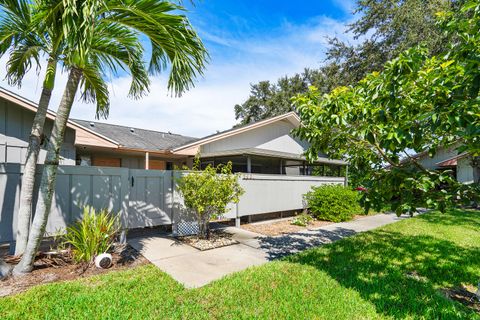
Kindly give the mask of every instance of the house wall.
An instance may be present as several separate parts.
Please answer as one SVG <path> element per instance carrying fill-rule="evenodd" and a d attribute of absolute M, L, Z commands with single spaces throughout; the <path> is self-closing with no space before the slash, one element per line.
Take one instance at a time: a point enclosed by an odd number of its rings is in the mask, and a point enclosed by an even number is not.
<path fill-rule="evenodd" d="M 454 146 L 447 149 L 440 148 L 434 157 L 430 157 L 427 155 L 424 156 L 418 160 L 420 164 L 422 164 L 425 168 L 429 169 L 433 169 L 432 170 L 437 168 L 436 164 L 445 160 L 455 157 L 458 153 L 455 146 Z"/>
<path fill-rule="evenodd" d="M 29 138 L 34 117 L 34 113 L 4 99 L 0 99 L 0 163 L 14 163 L 23 164 L 25 161 Z M 75 165 L 75 131 L 68 127 L 65 134 L 65 140 L 62 146 L 60 156 L 61 156 L 60 163 L 64 165 Z M 45 125 L 45 134 L 49 137 L 54 121 L 47 119 Z M 46 155 L 46 150 L 42 146 L 39 157 L 39 163 L 43 163 Z"/>
<path fill-rule="evenodd" d="M 473 183 L 474 181 L 474 170 L 470 163 L 471 160 L 470 157 L 464 157 L 457 160 L 457 180 L 462 183 Z"/>
<path fill-rule="evenodd" d="M 134 155 L 117 152 L 91 151 L 85 151 L 80 148 L 77 150 L 78 158 L 80 159 L 86 156 L 92 160 L 96 157 L 103 158 L 109 158 L 120 159 L 120 165 L 122 168 L 137 169 L 145 169 L 145 156 Z M 182 160 L 162 157 L 156 157 L 150 154 L 150 163 L 153 170 L 155 166 L 155 162 L 161 160 L 167 162 L 172 162 L 174 166 L 182 167 Z M 90 161 L 90 165 L 93 165 L 93 161 Z"/>
<path fill-rule="evenodd" d="M 201 153 L 210 153 L 214 152 L 248 148 L 257 148 L 277 151 L 297 154 L 301 154 L 308 147 L 307 143 L 296 138 L 291 135 L 291 130 L 295 128 L 289 121 L 279 121 L 274 123 L 231 136 L 226 138 L 203 145 L 201 148 Z"/>

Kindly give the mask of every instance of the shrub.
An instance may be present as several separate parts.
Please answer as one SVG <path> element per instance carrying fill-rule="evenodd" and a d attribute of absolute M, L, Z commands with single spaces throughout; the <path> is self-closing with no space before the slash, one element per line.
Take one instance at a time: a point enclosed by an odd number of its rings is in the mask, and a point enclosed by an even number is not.
<path fill-rule="evenodd" d="M 209 238 L 209 224 L 210 220 L 218 217 L 225 213 L 229 203 L 238 203 L 240 197 L 244 192 L 239 183 L 237 174 L 232 174 L 232 163 L 230 162 L 226 165 L 220 165 L 216 167 L 209 165 L 203 170 L 200 170 L 200 161 L 197 157 L 192 171 L 178 179 L 177 178 L 178 188 L 183 197 L 185 206 L 194 211 L 197 217 L 199 229 L 198 236 L 203 239 Z"/>
<path fill-rule="evenodd" d="M 294 217 L 291 222 L 292 225 L 301 226 L 301 227 L 305 227 L 312 222 L 313 219 L 312 216 L 306 213 L 303 213 L 299 215 Z"/>
<path fill-rule="evenodd" d="M 322 185 L 324 186 L 312 187 L 311 191 L 304 196 L 308 207 L 315 218 L 334 222 L 338 222 L 351 220 L 355 214 L 362 214 L 362 209 L 359 203 L 359 197 L 358 193 L 346 187 L 338 185 Z"/>
<path fill-rule="evenodd" d="M 96 256 L 109 250 L 114 242 L 120 231 L 120 224 L 118 218 L 113 215 L 105 209 L 97 211 L 93 208 L 86 206 L 83 211 L 83 215 L 82 219 L 66 229 L 66 233 L 62 238 L 62 244 L 70 247 L 72 252 L 73 257 L 76 262 L 91 262 Z"/>

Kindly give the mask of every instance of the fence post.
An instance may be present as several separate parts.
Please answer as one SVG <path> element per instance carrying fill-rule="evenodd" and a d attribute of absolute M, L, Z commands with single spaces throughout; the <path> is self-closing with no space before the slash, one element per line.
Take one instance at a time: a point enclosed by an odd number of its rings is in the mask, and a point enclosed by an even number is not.
<path fill-rule="evenodd" d="M 120 237 L 120 242 L 125 245 L 127 238 L 126 237 L 128 226 L 128 215 L 129 205 L 130 183 L 129 179 L 130 177 L 130 169 L 124 169 L 121 175 L 121 197 L 120 195 L 121 203 L 121 211 L 120 218 L 122 227 L 122 231 Z"/>
<path fill-rule="evenodd" d="M 239 203 L 236 203 L 236 211 L 235 226 L 238 228 L 240 228 L 240 223 L 239 208 Z"/>

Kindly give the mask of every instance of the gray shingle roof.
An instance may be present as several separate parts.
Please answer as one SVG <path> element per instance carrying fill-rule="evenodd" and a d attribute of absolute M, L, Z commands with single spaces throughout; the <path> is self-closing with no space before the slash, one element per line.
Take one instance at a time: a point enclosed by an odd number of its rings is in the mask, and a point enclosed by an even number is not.
<path fill-rule="evenodd" d="M 179 135 L 172 133 L 155 131 L 103 123 L 76 119 L 72 119 L 70 120 L 86 128 L 113 140 L 119 143 L 122 147 L 134 149 L 151 150 L 169 150 L 178 146 L 192 142 L 199 139 L 192 137 Z"/>

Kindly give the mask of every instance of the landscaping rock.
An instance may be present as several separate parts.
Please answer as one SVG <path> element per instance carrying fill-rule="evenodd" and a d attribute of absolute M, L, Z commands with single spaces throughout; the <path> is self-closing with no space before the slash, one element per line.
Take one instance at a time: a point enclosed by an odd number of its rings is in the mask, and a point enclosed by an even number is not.
<path fill-rule="evenodd" d="M 196 236 L 190 236 L 178 237 L 178 240 L 187 244 L 199 250 L 204 251 L 236 244 L 239 242 L 233 239 L 232 240 L 232 235 L 218 230 L 214 230 L 210 235 L 210 239 L 200 239 Z"/>

